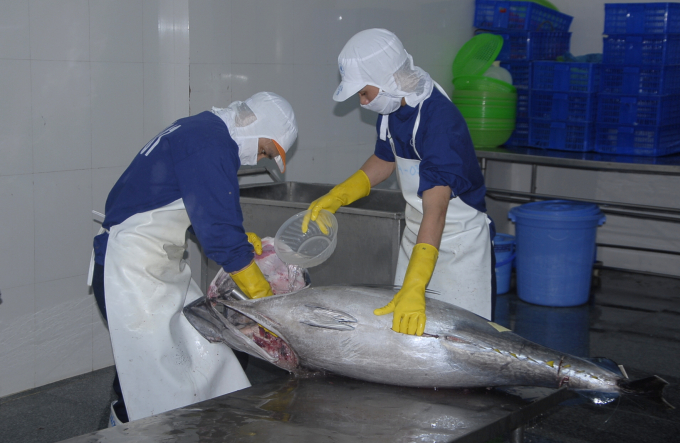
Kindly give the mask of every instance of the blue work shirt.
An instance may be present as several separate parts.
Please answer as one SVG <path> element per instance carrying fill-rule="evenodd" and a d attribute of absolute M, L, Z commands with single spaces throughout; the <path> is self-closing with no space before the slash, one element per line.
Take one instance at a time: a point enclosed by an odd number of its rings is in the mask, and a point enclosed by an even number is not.
<path fill-rule="evenodd" d="M 237 172 L 241 164 L 238 153 L 238 146 L 232 138 L 226 125 L 220 117 L 206 111 L 194 116 L 179 119 L 147 143 L 118 180 L 108 195 L 105 208 L 106 215 L 102 226 L 108 230 L 136 214 L 160 208 L 182 198 L 194 231 L 206 255 L 224 268 L 226 272 L 234 272 L 246 267 L 254 257 L 253 247 L 248 241 L 243 226 L 243 218 L 240 205 Z M 104 233 L 94 238 L 95 262 L 104 266 L 108 234 Z"/>
<path fill-rule="evenodd" d="M 465 120 L 453 103 L 435 87 L 430 97 L 422 103 L 420 122 L 416 135 L 415 144 L 421 160 L 419 168 L 420 180 L 418 194 L 421 199 L 423 192 L 436 186 L 449 186 L 452 191 L 452 198 L 458 197 L 469 206 L 481 212 L 486 212 L 484 178 L 481 172 Z M 405 105 L 389 115 L 388 126 L 395 145 L 396 154 L 400 157 L 415 160 L 419 158 L 410 142 L 419 108 Z M 385 161 L 394 162 L 395 158 L 390 143 L 379 138 L 380 128 L 383 116 L 380 115 L 377 122 L 378 137 L 375 148 L 375 155 Z"/>

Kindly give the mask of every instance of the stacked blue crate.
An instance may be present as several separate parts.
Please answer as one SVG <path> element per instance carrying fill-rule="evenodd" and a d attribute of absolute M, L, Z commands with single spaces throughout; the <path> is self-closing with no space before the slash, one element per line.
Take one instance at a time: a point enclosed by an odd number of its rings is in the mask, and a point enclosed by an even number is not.
<path fill-rule="evenodd" d="M 513 78 L 513 84 L 517 89 L 517 107 L 515 131 L 506 143 L 507 146 L 529 146 L 529 90 L 531 82 L 533 60 L 554 60 L 568 52 L 571 34 L 568 30 L 573 18 L 570 16 L 530 1 L 512 1 L 476 0 L 474 24 L 478 33 L 485 32 L 501 35 L 505 42 L 496 60 L 501 60 L 501 66 L 509 71 Z"/>
<path fill-rule="evenodd" d="M 522 61 L 518 62 L 501 62 L 500 66 L 508 70 L 512 74 L 513 84 L 516 88 L 517 96 L 517 102 L 515 128 L 510 138 L 505 144 L 507 146 L 528 146 L 529 136 L 529 90 L 531 71 L 531 61 Z"/>
<path fill-rule="evenodd" d="M 593 151 L 595 142 L 595 121 L 597 113 L 597 95 L 600 79 L 600 65 L 596 63 L 538 61 L 533 64 L 532 81 L 529 100 L 530 130 L 529 146 L 540 148 L 582 152 Z"/>
<path fill-rule="evenodd" d="M 680 3 L 630 3 L 626 4 L 605 4 L 605 20 L 603 44 L 603 60 L 596 126 L 596 152 L 613 154 L 644 156 L 661 156 L 680 152 Z"/>

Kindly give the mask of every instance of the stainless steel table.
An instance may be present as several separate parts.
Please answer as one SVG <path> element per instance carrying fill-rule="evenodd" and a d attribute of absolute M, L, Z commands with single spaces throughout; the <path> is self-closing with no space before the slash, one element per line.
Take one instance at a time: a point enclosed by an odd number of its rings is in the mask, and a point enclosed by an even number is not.
<path fill-rule="evenodd" d="M 589 152 L 585 153 L 571 152 L 518 147 L 520 148 L 481 148 L 475 150 L 484 175 L 489 162 L 517 163 L 531 165 L 531 183 L 529 192 L 514 191 L 495 188 L 487 188 L 487 197 L 495 200 L 521 204 L 536 200 L 567 199 L 596 203 L 604 213 L 619 216 L 676 223 L 680 223 L 680 209 L 673 207 L 663 207 L 560 196 L 541 194 L 536 193 L 536 182 L 539 167 L 553 167 L 584 170 L 667 176 L 680 176 L 680 154 L 662 157 L 649 157 L 619 156 Z M 680 251 L 636 247 L 625 245 L 597 243 L 599 247 L 615 248 L 680 256 Z"/>
<path fill-rule="evenodd" d="M 574 395 L 565 389 L 515 388 L 507 392 L 496 389 L 459 390 L 406 388 L 376 384 L 332 376 L 320 376 L 308 379 L 282 378 L 191 406 L 64 441 L 69 443 L 164 442 L 256 442 L 260 443 L 339 442 L 485 442 L 492 438 L 510 434 L 512 442 L 522 442 L 523 426 L 530 420 Z"/>

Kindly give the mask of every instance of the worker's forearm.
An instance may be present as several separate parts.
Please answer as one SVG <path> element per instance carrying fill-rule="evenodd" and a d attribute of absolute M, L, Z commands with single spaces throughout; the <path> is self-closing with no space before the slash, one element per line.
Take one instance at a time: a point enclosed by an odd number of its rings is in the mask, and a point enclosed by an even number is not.
<path fill-rule="evenodd" d="M 423 192 L 422 201 L 423 199 L 423 217 L 417 238 L 417 243 L 425 243 L 433 246 L 439 250 L 442 235 L 446 220 L 446 215 L 451 194 L 451 189 L 447 186 L 437 186 Z"/>
<path fill-rule="evenodd" d="M 388 162 L 381 159 L 374 155 L 372 155 L 364 164 L 360 169 L 368 176 L 372 187 L 384 181 L 392 174 L 395 169 L 395 162 Z"/>

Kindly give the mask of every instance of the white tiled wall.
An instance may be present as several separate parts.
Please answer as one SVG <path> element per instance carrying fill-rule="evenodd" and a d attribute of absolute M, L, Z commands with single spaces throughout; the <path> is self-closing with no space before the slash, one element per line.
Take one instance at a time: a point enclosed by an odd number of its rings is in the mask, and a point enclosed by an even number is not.
<path fill-rule="evenodd" d="M 189 2 L 190 30 L 190 112 L 195 114 L 215 106 L 225 106 L 234 100 L 242 100 L 259 91 L 268 90 L 278 93 L 290 101 L 298 118 L 299 132 L 298 141 L 288 154 L 289 162 L 285 180 L 336 183 L 344 179 L 363 163 L 372 153 L 375 133 L 376 114 L 360 109 L 357 98 L 338 105 L 330 98 L 340 80 L 336 57 L 348 39 L 358 31 L 371 27 L 385 27 L 397 33 L 418 65 L 428 70 L 439 83 L 450 91 L 452 61 L 458 48 L 472 36 L 473 1 L 375 0 L 347 0 L 340 2 L 328 0 L 203 0 Z"/>
<path fill-rule="evenodd" d="M 339 105 L 330 99 L 339 79 L 335 60 L 342 46 L 355 32 L 372 27 L 385 27 L 397 33 L 416 62 L 447 90 L 451 90 L 451 63 L 456 52 L 472 34 L 473 0 L 30 0 L 3 0 L 0 4 L 0 294 L 0 397 L 113 364 L 107 332 L 85 283 L 92 238 L 98 227 L 89 210 L 103 211 L 107 192 L 142 145 L 174 119 L 239 100 L 265 89 L 285 96 L 295 108 L 301 133 L 290 153 L 286 180 L 337 183 L 357 169 L 373 150 L 375 114 L 360 109 L 355 98 Z M 582 11 L 603 9 L 603 1 L 567 0 L 564 11 L 579 15 L 573 25 L 584 32 L 574 42 L 600 41 L 601 13 L 591 15 Z M 578 47 L 596 51 L 590 44 L 578 43 Z"/>
<path fill-rule="evenodd" d="M 246 98 L 262 89 L 276 92 L 289 99 L 297 114 L 301 136 L 289 155 L 288 180 L 337 183 L 356 170 L 373 151 L 375 115 L 360 109 L 356 100 L 338 105 L 330 98 L 339 80 L 336 63 L 338 52 L 352 34 L 369 27 L 386 27 L 398 33 L 418 64 L 431 71 L 436 80 L 448 87 L 450 66 L 456 51 L 471 35 L 472 1 L 308 0 L 44 0 L 6 0 L 0 3 L 0 223 L 0 397 L 113 364 L 108 334 L 85 281 L 93 235 L 98 229 L 90 210 L 102 212 L 109 190 L 143 144 L 174 119 Z"/>
<path fill-rule="evenodd" d="M 31 101 L 26 98 L 31 96 L 31 62 L 26 59 L 4 59 L 0 58 L 0 103 L 4 104 L 0 106 L 0 149 L 2 153 L 2 161 L 0 161 L 0 175 L 29 174 L 33 172 L 33 154 L 30 148 L 32 141 Z M 0 53 L 9 51 L 3 51 L 4 43 L 8 37 L 0 34 L 0 38 L 3 43 L 0 47 Z M 0 33 L 3 27 L 0 23 Z"/>
<path fill-rule="evenodd" d="M 114 364 L 108 334 L 86 282 L 93 235 L 100 226 L 93 221 L 92 209 L 104 212 L 104 202 L 111 187 L 145 141 L 174 119 L 189 114 L 189 24 L 187 0 L 2 0 L 0 10 L 0 300 L 0 397 Z"/>

